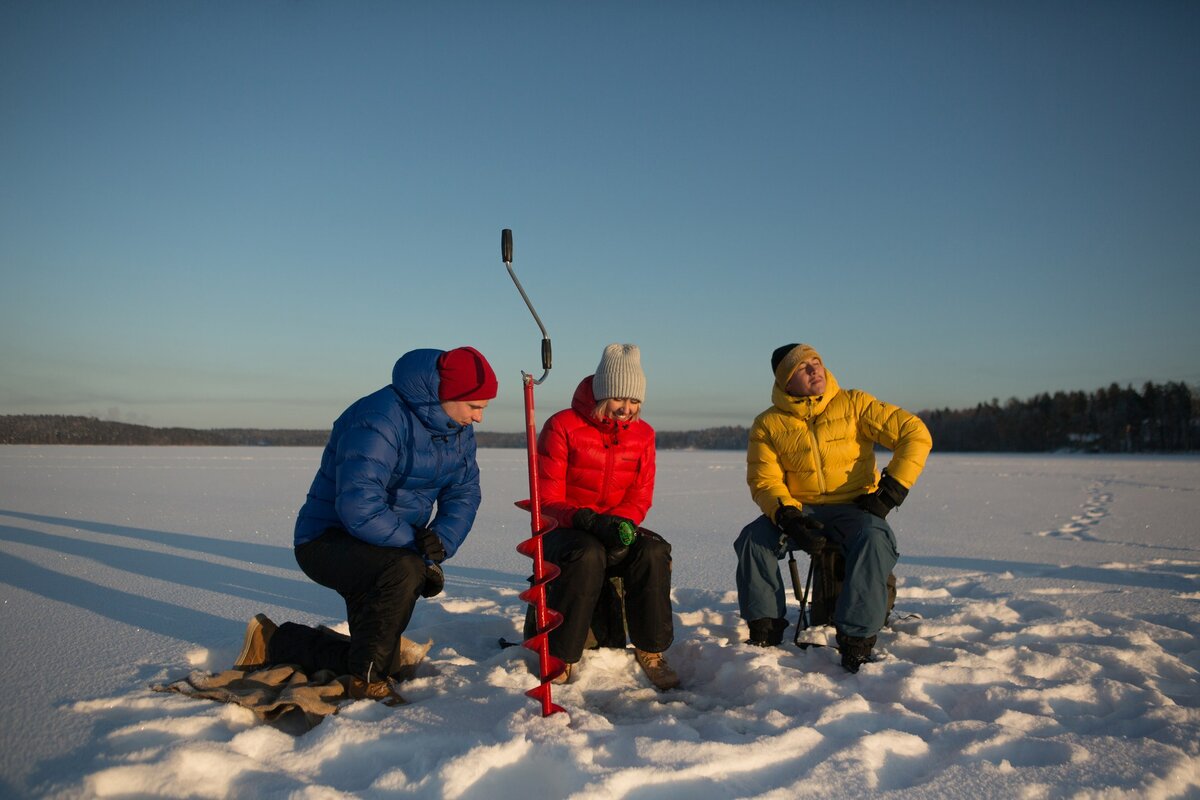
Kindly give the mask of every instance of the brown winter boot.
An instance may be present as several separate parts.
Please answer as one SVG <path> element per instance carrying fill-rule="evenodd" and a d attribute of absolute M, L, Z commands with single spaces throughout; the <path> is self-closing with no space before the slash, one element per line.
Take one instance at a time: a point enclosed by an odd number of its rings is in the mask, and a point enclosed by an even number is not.
<path fill-rule="evenodd" d="M 667 662 L 662 653 L 652 653 L 635 648 L 635 659 L 655 687 L 661 691 L 665 691 L 676 688 L 680 685 L 679 677 Z"/>
<path fill-rule="evenodd" d="M 369 682 L 357 676 L 352 676 L 348 682 L 347 691 L 350 697 L 355 700 L 364 699 L 374 700 L 389 706 L 403 705 L 407 702 L 396 690 L 395 683 L 390 679 Z"/>
<path fill-rule="evenodd" d="M 569 681 L 577 665 L 573 663 L 564 663 L 564 669 L 560 674 L 551 679 L 550 683 L 556 685 L 564 685 Z"/>
<path fill-rule="evenodd" d="M 276 624 L 265 615 L 260 613 L 250 620 L 245 631 L 243 647 L 234 664 L 234 669 L 249 671 L 267 665 L 269 661 L 269 643 L 277 628 Z"/>

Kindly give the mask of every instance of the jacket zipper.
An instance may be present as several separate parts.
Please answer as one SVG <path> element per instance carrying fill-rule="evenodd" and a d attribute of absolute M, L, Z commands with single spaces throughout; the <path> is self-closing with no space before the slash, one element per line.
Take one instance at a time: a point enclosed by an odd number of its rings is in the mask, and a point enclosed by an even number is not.
<path fill-rule="evenodd" d="M 807 423 L 813 458 L 818 484 L 820 494 L 825 494 L 826 490 L 826 483 L 824 473 L 823 465 L 819 450 L 819 440 L 817 436 L 815 425 L 813 424 L 811 410 L 811 400 L 810 402 L 810 412 Z"/>
<path fill-rule="evenodd" d="M 614 436 L 611 446 L 607 441 L 604 445 L 605 451 L 605 464 L 599 500 L 606 504 L 616 456 L 616 437 Z"/>

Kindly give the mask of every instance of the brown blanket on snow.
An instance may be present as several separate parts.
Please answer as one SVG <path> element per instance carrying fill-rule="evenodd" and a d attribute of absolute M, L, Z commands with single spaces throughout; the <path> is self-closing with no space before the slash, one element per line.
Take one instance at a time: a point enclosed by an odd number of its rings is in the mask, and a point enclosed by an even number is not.
<path fill-rule="evenodd" d="M 178 693 L 193 697 L 237 704 L 250 710 L 262 720 L 282 730 L 298 734 L 314 728 L 326 716 L 336 712 L 340 704 L 348 699 L 349 676 L 339 676 L 325 669 L 308 676 L 295 665 L 277 665 L 254 671 L 232 670 L 216 673 L 194 671 L 184 678 L 171 683 L 151 686 L 154 691 Z M 399 681 L 410 680 L 433 643 L 419 644 L 401 637 L 400 668 L 393 676 Z"/>

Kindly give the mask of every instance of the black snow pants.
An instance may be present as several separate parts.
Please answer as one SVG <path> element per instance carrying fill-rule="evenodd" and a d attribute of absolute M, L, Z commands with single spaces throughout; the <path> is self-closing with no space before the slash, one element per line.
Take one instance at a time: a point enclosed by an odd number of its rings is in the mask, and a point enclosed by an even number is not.
<path fill-rule="evenodd" d="M 387 676 L 393 653 L 408 625 L 425 580 L 424 558 L 410 549 L 377 546 L 355 538 L 342 528 L 329 528 L 317 539 L 297 546 L 294 551 L 297 562 L 306 575 L 319 584 L 337 591 L 344 598 L 350 631 L 350 640 L 327 631 L 289 622 L 281 624 L 270 642 L 270 660 L 277 663 L 294 663 L 309 671 L 328 669 L 338 674 L 356 675 L 370 681 L 382 680 Z"/>
<path fill-rule="evenodd" d="M 549 634 L 549 647 L 551 654 L 571 664 L 580 659 L 602 587 L 609 577 L 621 577 L 623 581 L 626 617 L 630 639 L 636 648 L 651 652 L 664 652 L 673 642 L 673 620 L 670 596 L 671 545 L 658 534 L 642 529 L 624 559 L 618 565 L 608 566 L 606 549 L 597 538 L 583 531 L 566 528 L 550 531 L 543 540 L 544 558 L 559 567 L 562 573 L 547 586 L 547 605 L 564 616 L 563 623 Z"/>

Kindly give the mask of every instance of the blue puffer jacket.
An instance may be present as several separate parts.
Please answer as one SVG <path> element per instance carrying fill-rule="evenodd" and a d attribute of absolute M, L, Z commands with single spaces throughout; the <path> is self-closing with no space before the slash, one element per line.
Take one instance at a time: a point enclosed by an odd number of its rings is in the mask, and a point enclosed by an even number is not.
<path fill-rule="evenodd" d="M 330 526 L 341 526 L 357 538 L 376 545 L 420 549 L 414 542 L 414 526 L 432 528 L 443 542 L 448 556 L 453 556 L 471 529 L 481 498 L 474 429 L 451 421 L 438 401 L 439 376 L 436 361 L 443 351 L 425 348 L 404 354 L 394 366 L 392 384 L 355 402 L 335 422 L 318 471 L 296 521 L 294 541 L 297 546 L 317 538 Z M 437 513 L 429 522 L 436 503 Z"/>

